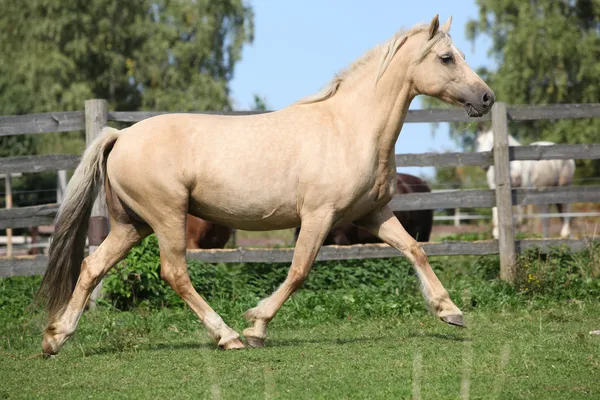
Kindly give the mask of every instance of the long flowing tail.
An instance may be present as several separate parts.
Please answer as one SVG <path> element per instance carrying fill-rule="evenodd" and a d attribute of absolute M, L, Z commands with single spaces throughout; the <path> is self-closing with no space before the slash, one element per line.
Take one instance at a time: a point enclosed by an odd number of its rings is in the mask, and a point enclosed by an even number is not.
<path fill-rule="evenodd" d="M 89 220 L 92 208 L 99 189 L 103 183 L 106 169 L 106 158 L 121 132 L 107 126 L 86 150 L 68 185 L 56 218 L 54 232 L 49 250 L 49 261 L 40 287 L 35 297 L 46 305 L 51 320 L 66 306 L 73 292 L 78 279 L 83 258 Z"/>

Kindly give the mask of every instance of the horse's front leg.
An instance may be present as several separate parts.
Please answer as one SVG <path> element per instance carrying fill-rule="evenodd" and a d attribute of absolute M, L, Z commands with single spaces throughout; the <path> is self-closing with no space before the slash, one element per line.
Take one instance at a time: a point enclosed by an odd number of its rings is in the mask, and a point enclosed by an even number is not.
<path fill-rule="evenodd" d="M 447 291 L 439 280 L 429 264 L 427 257 L 420 244 L 415 241 L 405 230 L 388 206 L 374 210 L 354 223 L 367 230 L 404 254 L 413 264 L 414 268 L 421 283 L 421 289 L 431 311 L 444 321 L 452 325 L 464 326 L 463 314 L 450 298 Z"/>
<path fill-rule="evenodd" d="M 266 327 L 289 297 L 300 287 L 307 277 L 323 242 L 332 225 L 333 217 L 332 211 L 312 214 L 303 218 L 294 253 L 291 267 L 284 282 L 271 296 L 260 301 L 258 305 L 245 313 L 245 318 L 249 321 L 253 322 L 253 326 L 245 329 L 243 333 L 249 345 L 253 347 L 263 347 L 266 336 Z"/>

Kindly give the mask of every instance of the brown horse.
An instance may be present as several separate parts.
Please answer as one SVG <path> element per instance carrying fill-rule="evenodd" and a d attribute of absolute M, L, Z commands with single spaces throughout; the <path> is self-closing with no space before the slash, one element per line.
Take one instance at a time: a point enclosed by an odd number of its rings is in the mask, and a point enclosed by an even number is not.
<path fill-rule="evenodd" d="M 415 210 L 411 211 L 394 211 L 394 214 L 408 233 L 416 240 L 422 242 L 428 242 L 430 237 L 433 224 L 433 210 Z M 352 224 L 344 224 L 333 228 L 324 240 L 324 245 L 345 245 L 375 243 L 381 243 L 380 239 L 367 231 Z M 429 185 L 422 179 L 409 174 L 397 173 L 397 178 L 396 193 L 400 194 L 415 193 L 426 193 L 431 192 Z M 295 232 L 295 239 L 297 239 L 301 228 L 297 228 Z"/>
<path fill-rule="evenodd" d="M 187 270 L 185 240 L 185 224 L 188 213 L 231 228 L 257 231 L 301 228 L 288 277 L 272 294 L 244 314 L 251 325 L 242 332 L 248 344 L 256 348 L 264 345 L 268 325 L 285 302 L 305 281 L 326 236 L 333 227 L 352 222 L 369 231 L 405 255 L 413 263 L 427 306 L 439 319 L 453 325 L 464 325 L 463 316 L 434 272 L 422 247 L 406 232 L 388 205 L 396 190 L 395 144 L 413 99 L 422 93 L 464 107 L 470 117 L 478 117 L 488 112 L 495 100 L 495 94 L 469 66 L 449 35 L 450 20 L 441 27 L 437 16 L 429 23 L 398 33 L 385 43 L 369 52 L 337 76 L 318 93 L 276 112 L 242 117 L 189 114 L 166 114 L 144 120 L 120 131 L 108 127 L 89 145 L 72 177 L 57 216 L 45 274 L 38 295 L 46 299 L 49 316 L 42 343 L 44 354 L 56 354 L 74 332 L 90 295 L 105 274 L 145 237 L 154 232 L 160 248 L 161 276 L 198 316 L 215 342 L 225 350 L 245 347 L 239 334 L 228 326 L 192 286 Z M 87 226 L 95 198 L 102 184 L 105 190 L 111 230 L 99 248 L 84 259 Z"/>
<path fill-rule="evenodd" d="M 186 224 L 186 249 L 213 249 L 224 248 L 231 237 L 233 231 L 231 228 L 213 223 L 209 221 L 188 214 Z"/>

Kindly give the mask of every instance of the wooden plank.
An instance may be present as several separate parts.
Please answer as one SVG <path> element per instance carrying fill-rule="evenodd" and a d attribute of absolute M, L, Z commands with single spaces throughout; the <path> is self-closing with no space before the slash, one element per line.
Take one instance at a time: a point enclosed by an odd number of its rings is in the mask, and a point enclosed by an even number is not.
<path fill-rule="evenodd" d="M 496 203 L 494 190 L 486 189 L 474 189 L 432 193 L 416 193 L 396 195 L 389 204 L 393 211 L 410 210 L 419 210 L 453 208 L 493 207 Z M 580 186 L 534 189 L 512 189 L 512 199 L 513 205 L 569 203 L 586 202 L 600 202 L 600 185 L 592 185 L 588 186 Z M 58 208 L 57 204 L 48 204 L 48 205 L 14 208 L 9 211 L 0 210 L 0 229 L 25 227 L 52 224 Z"/>
<path fill-rule="evenodd" d="M 71 112 L 59 112 L 10 116 L 0 116 L 0 136 L 23 134 L 28 134 L 82 130 L 85 126 L 83 111 L 73 111 Z M 600 117 L 600 104 L 560 104 L 558 105 L 526 106 L 514 106 L 508 107 L 508 117 L 512 120 L 520 120 L 592 118 Z M 439 109 L 409 110 L 405 122 L 412 123 L 465 122 L 480 121 L 490 121 L 489 115 L 479 118 L 468 117 L 464 110 L 457 108 L 450 109 Z M 108 121 L 135 122 L 168 112 L 142 111 L 138 112 L 109 112 Z M 259 114 L 265 112 L 245 111 L 233 111 L 229 112 L 203 112 L 203 114 L 234 115 L 238 116 Z"/>
<path fill-rule="evenodd" d="M 494 160 L 496 205 L 497 209 L 497 220 L 498 238 L 500 258 L 500 278 L 510 283 L 514 283 L 516 276 L 516 254 L 513 216 L 512 211 L 511 185 L 508 148 L 508 130 L 506 104 L 497 101 L 492 108 L 492 127 L 494 134 Z"/>
<path fill-rule="evenodd" d="M 46 255 L 40 255 L 38 256 L 30 256 L 7 258 L 4 257 L 0 258 L 0 278 L 3 278 L 17 276 L 23 276 L 42 275 L 46 268 L 48 261 Z"/>
<path fill-rule="evenodd" d="M 566 144 L 558 144 L 550 146 L 521 146 L 509 148 L 509 156 L 510 160 L 539 160 L 564 159 L 587 160 L 600 159 L 600 144 L 576 144 L 570 145 Z"/>
<path fill-rule="evenodd" d="M 7 173 L 34 173 L 46 171 L 69 170 L 75 169 L 79 162 L 79 156 L 66 154 L 53 154 L 49 155 L 45 155 L 25 156 L 0 158 L 0 170 L 2 174 Z"/>
<path fill-rule="evenodd" d="M 415 193 L 395 195 L 389 204 L 393 211 L 423 210 L 432 209 L 457 208 L 494 207 L 496 204 L 495 191 L 488 189 L 474 189 L 427 193 Z M 543 204 L 554 204 L 561 203 L 568 204 L 582 202 L 600 202 L 600 185 L 588 185 L 586 186 L 552 187 L 537 189 L 532 188 L 524 189 L 512 189 L 511 198 L 513 205 Z"/>
<path fill-rule="evenodd" d="M 257 115 L 260 114 L 274 112 L 272 111 L 216 111 L 194 112 L 177 112 L 155 111 L 140 111 L 120 112 L 116 111 L 114 112 L 108 112 L 108 121 L 127 122 L 134 123 L 132 122 L 137 122 L 160 115 L 177 113 L 178 114 L 195 114 L 216 115 L 239 116 Z"/>
<path fill-rule="evenodd" d="M 517 105 L 509 106 L 507 110 L 509 120 L 568 119 L 591 118 L 600 117 L 600 104 L 558 104 L 554 105 Z M 488 121 L 492 118 L 489 114 L 482 117 L 476 118 L 469 117 L 463 109 L 458 108 L 409 110 L 406 117 L 405 122 L 410 123 L 427 123 Z M 153 111 L 138 111 L 136 112 L 109 112 L 108 120 L 124 122 L 137 122 L 158 115 L 170 113 L 169 112 Z M 198 114 L 212 114 L 237 116 L 254 115 L 273 111 L 217 111 L 215 112 L 195 112 Z"/>
<path fill-rule="evenodd" d="M 449 167 L 470 165 L 483 167 L 493 165 L 493 151 L 488 152 L 472 153 L 453 152 L 443 153 L 416 153 L 396 154 L 395 158 L 397 167 L 424 167 L 428 166 L 445 167 Z M 600 144 L 582 144 L 570 145 L 559 144 L 552 146 L 527 146 L 509 147 L 509 160 L 541 160 L 564 159 L 587 160 L 600 159 Z"/>
<path fill-rule="evenodd" d="M 530 146 L 510 147 L 509 154 L 510 160 L 576 159 L 600 159 L 600 144 L 580 144 L 576 145 Z M 426 153 L 416 154 L 412 153 L 396 155 L 396 164 L 400 167 L 415 166 L 419 167 L 430 166 L 462 166 L 466 165 L 481 166 L 488 166 L 493 164 L 493 151 L 477 153 L 463 153 L 459 152 L 447 153 Z M 80 157 L 76 155 L 61 154 L 12 157 L 0 158 L 0 174 L 21 172 L 26 173 L 62 170 L 73 170 L 78 165 Z"/>
<path fill-rule="evenodd" d="M 395 195 L 389 205 L 393 211 L 410 210 L 424 210 L 446 208 L 491 207 L 495 205 L 495 195 L 493 190 L 485 189 L 474 189 L 470 190 L 460 190 L 445 192 L 423 193 L 415 193 Z"/>
<path fill-rule="evenodd" d="M 583 186 L 553 187 L 537 189 L 517 189 L 512 191 L 512 205 L 543 204 L 566 204 L 590 202 L 600 202 L 600 185 L 587 185 Z"/>
<path fill-rule="evenodd" d="M 294 248 L 280 249 L 239 249 L 230 249 L 192 250 L 187 251 L 187 259 L 201 261 L 209 263 L 265 263 L 269 262 L 286 263 L 291 262 Z M 404 257 L 401 253 L 386 244 L 368 244 L 364 245 L 342 246 L 323 246 L 317 257 L 318 261 L 353 259 L 386 258 Z M 424 251 L 430 256 L 481 255 L 499 254 L 498 240 L 487 240 L 485 241 L 449 241 L 438 243 L 422 243 Z M 582 239 L 528 239 L 515 241 L 516 248 L 520 251 L 532 248 L 539 248 L 542 253 L 546 253 L 554 246 L 565 246 L 573 251 L 581 251 L 589 248 L 590 242 L 598 241 L 598 238 L 584 238 Z"/>
<path fill-rule="evenodd" d="M 588 104 L 563 104 L 541 105 L 513 105 L 508 107 L 508 120 L 548 120 L 569 119 L 596 118 L 600 117 L 600 104 L 594 103 Z"/>
<path fill-rule="evenodd" d="M 469 117 L 465 110 L 461 108 L 455 107 L 456 108 L 444 109 L 431 109 L 409 110 L 405 120 L 406 123 L 427 123 L 458 122 L 471 122 L 488 121 L 491 119 L 489 114 L 477 118 Z"/>
<path fill-rule="evenodd" d="M 97 196 L 94 202 L 90 216 L 88 235 L 89 249 L 90 256 L 98 248 L 101 243 L 108 235 L 109 220 L 105 194 L 104 185 L 100 185 Z M 106 100 L 98 99 L 94 99 L 85 101 L 85 118 L 86 140 L 86 147 L 89 147 L 101 133 L 102 129 L 107 125 L 108 111 L 108 104 Z M 95 307 L 96 300 L 101 296 L 102 284 L 101 280 L 90 295 L 89 304 L 90 307 Z"/>
<path fill-rule="evenodd" d="M 199 250 L 191 250 L 187 252 L 187 259 L 201 261 L 209 263 L 236 263 L 240 262 L 251 263 L 264 263 L 268 262 L 287 263 L 291 262 L 293 249 L 239 249 Z M 402 257 L 401 253 L 385 244 L 370 244 L 366 245 L 342 246 L 325 246 L 320 249 L 318 260 L 322 261 L 333 260 L 379 258 L 389 258 Z M 423 243 L 423 248 L 429 256 L 478 255 L 487 255 L 498 254 L 498 242 L 493 240 L 468 242 L 460 241 L 450 241 L 438 243 Z M 0 258 L 0 277 L 35 275 L 42 275 L 47 265 L 47 256 L 40 255 L 10 258 Z M 591 242 L 600 240 L 596 238 L 583 238 L 581 239 L 529 239 L 516 241 L 516 248 L 519 252 L 533 248 L 539 248 L 541 253 L 548 253 L 552 247 L 564 246 L 573 251 L 582 251 L 588 249 Z"/>
<path fill-rule="evenodd" d="M 58 210 L 58 204 L 48 204 L 46 205 L 25 207 L 13 208 L 9 210 L 0 210 L 0 229 L 13 228 L 24 228 L 32 226 L 49 225 L 53 223 L 56 214 Z"/>
<path fill-rule="evenodd" d="M 55 132 L 75 131 L 84 129 L 84 113 L 80 111 L 73 111 L 71 112 L 57 112 L 38 114 L 0 116 L 0 136 L 16 135 L 21 134 L 37 134 Z"/>
<path fill-rule="evenodd" d="M 188 250 L 187 260 L 196 260 L 211 263 L 236 263 L 240 262 L 251 263 L 286 263 L 292 260 L 294 248 L 276 249 L 249 249 L 240 248 L 232 249 Z M 317 261 L 356 259 L 386 258 L 403 257 L 401 253 L 386 244 L 367 244 L 363 245 L 343 246 L 323 246 L 317 257 Z M 466 254 L 481 255 L 497 253 L 497 241 L 463 242 L 455 241 L 439 243 L 423 243 L 423 247 L 426 253 L 431 256 L 444 255 L 461 255 Z"/>
<path fill-rule="evenodd" d="M 396 154 L 395 158 L 397 167 L 409 167 L 442 166 L 449 167 L 469 165 L 478 166 L 488 166 L 493 164 L 493 154 L 490 150 L 489 152 L 471 153 L 463 153 L 459 152 L 445 153 Z"/>

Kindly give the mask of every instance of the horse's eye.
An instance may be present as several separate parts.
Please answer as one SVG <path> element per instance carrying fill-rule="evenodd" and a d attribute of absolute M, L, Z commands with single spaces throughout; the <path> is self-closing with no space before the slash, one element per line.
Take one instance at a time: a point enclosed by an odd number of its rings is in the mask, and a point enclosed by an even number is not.
<path fill-rule="evenodd" d="M 454 59 L 452 55 L 448 54 L 447 54 L 440 56 L 440 61 L 441 59 L 442 64 L 449 64 L 453 63 Z"/>

